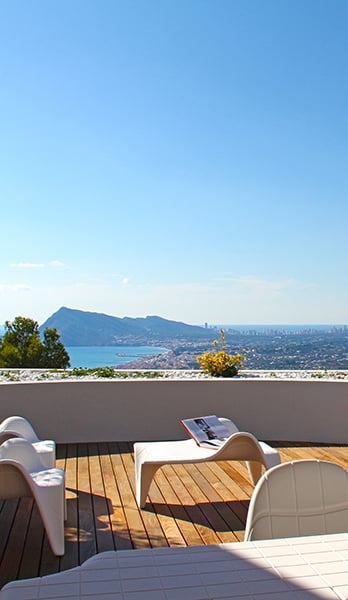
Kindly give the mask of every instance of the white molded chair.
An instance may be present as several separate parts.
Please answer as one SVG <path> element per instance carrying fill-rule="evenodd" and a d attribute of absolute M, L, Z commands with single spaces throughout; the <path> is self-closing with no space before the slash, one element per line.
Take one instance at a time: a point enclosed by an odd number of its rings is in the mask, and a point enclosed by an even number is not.
<path fill-rule="evenodd" d="M 55 443 L 53 440 L 40 440 L 37 435 L 32 426 L 26 419 L 20 416 L 11 416 L 2 421 L 0 425 L 0 444 L 1 444 L 8 439 L 13 438 L 23 438 L 30 442 L 38 453 L 44 465 L 48 468 L 55 467 L 56 452 Z"/>
<path fill-rule="evenodd" d="M 332 533 L 348 532 L 348 474 L 345 469 L 335 463 L 318 460 L 300 460 L 281 464 L 264 473 L 253 491 L 248 511 L 244 541 L 264 539 L 302 536 Z"/>
<path fill-rule="evenodd" d="M 0 447 L 0 499 L 7 499 L 26 497 L 33 497 L 37 504 L 49 541 L 53 553 L 58 556 L 64 554 L 64 520 L 66 513 L 65 488 L 65 477 L 64 470 L 56 468 L 46 468 L 31 443 L 26 440 L 17 438 L 11 438 L 3 443 Z"/>
<path fill-rule="evenodd" d="M 167 464 L 188 463 L 196 463 L 210 461 L 241 460 L 246 462 L 252 482 L 256 484 L 262 473 L 262 467 L 268 469 L 280 463 L 279 452 L 263 442 L 259 442 L 252 434 L 245 432 L 240 432 L 237 427 L 231 420 L 219 417 L 220 421 L 228 428 L 231 434 L 223 444 L 217 449 L 199 446 L 193 439 L 179 441 L 149 442 L 135 442 L 134 447 L 135 461 L 136 501 L 141 508 L 145 506 L 148 493 L 152 480 L 157 470 L 162 466 Z"/>

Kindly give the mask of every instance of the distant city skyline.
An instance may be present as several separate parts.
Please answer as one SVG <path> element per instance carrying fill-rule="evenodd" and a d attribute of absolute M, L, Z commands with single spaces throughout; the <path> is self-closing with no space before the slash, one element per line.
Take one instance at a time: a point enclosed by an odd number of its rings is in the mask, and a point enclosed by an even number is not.
<path fill-rule="evenodd" d="M 348 3 L 344 0 L 264 0 L 179 0 L 164 2 L 157 0 L 83 0 L 27 3 L 15 0 L 1 4 L 0 39 L 0 162 L 1 233 L 0 324 L 21 314 L 42 323 L 62 306 L 121 317 L 158 316 L 187 323 L 343 325 L 348 321 L 347 243 L 348 187 L 347 35 Z"/>

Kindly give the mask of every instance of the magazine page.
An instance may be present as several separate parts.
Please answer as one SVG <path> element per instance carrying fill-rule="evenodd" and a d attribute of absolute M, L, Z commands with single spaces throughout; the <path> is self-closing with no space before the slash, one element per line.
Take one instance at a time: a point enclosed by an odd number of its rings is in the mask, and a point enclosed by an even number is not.
<path fill-rule="evenodd" d="M 181 423 L 189 435 L 195 440 L 197 444 L 208 447 L 218 447 L 223 444 L 226 439 L 230 436 L 229 430 L 221 423 L 216 415 L 210 415 L 208 416 L 198 417 L 187 419 L 183 419 Z"/>

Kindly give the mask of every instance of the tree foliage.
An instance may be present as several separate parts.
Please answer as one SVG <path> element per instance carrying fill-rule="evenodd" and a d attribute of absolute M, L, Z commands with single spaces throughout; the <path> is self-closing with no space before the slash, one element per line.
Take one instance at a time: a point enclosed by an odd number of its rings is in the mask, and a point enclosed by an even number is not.
<path fill-rule="evenodd" d="M 5 321 L 5 332 L 2 339 L 0 339 L 0 367 L 15 368 L 66 368 L 70 366 L 70 358 L 64 346 L 56 329 L 50 328 L 45 329 L 43 335 L 43 340 L 41 340 L 39 326 L 37 322 L 29 318 L 18 316 L 13 322 Z"/>

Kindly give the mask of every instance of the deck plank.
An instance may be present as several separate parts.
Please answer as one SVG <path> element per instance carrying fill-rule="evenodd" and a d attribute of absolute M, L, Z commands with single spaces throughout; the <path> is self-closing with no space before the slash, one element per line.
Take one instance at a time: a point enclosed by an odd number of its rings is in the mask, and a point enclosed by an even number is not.
<path fill-rule="evenodd" d="M 128 453 L 129 449 L 127 445 L 122 443 L 115 443 L 110 445 L 113 453 L 112 458 L 113 467 L 119 489 L 131 541 L 133 548 L 146 548 L 151 546 L 147 532 L 140 512 L 137 507 L 134 495 L 124 464 L 124 454 Z"/>
<path fill-rule="evenodd" d="M 98 553 L 115 549 L 113 536 L 110 519 L 110 514 L 112 510 L 112 506 L 109 499 L 106 495 L 105 490 L 101 467 L 99 451 L 97 444 L 89 444 L 88 449 L 88 457 L 90 477 L 90 482 L 94 520 L 97 551 Z"/>
<path fill-rule="evenodd" d="M 77 473 L 78 467 L 77 444 L 71 444 L 64 446 L 65 456 L 66 456 L 65 467 L 66 492 L 67 506 L 67 520 L 65 523 L 65 553 L 61 560 L 60 569 L 65 570 L 72 567 L 71 565 L 77 566 L 79 563 L 79 532 L 78 509 L 78 486 Z M 61 444 L 58 450 L 63 449 Z"/>
<path fill-rule="evenodd" d="M 113 536 L 114 546 L 115 550 L 128 549 L 132 548 L 127 522 L 113 468 L 108 444 L 105 443 L 99 444 L 101 467 L 106 497 L 108 498 L 110 511 L 109 515 L 111 531 Z"/>
<path fill-rule="evenodd" d="M 33 504 L 32 498 L 21 498 L 18 503 L 12 524 L 10 535 L 8 539 L 4 555 L 1 562 L 1 578 L 5 581 L 9 581 L 18 577 L 19 573 L 21 560 L 26 540 Z"/>
<path fill-rule="evenodd" d="M 105 442 L 84 444 L 62 444 L 57 447 L 57 464 L 66 472 L 67 506 L 67 520 L 65 524 L 66 553 L 62 558 L 55 557 L 51 552 L 39 513 L 32 499 L 0 501 L 0 587 L 10 580 L 34 577 L 75 567 L 96 553 L 106 550 L 206 544 L 242 540 L 250 497 L 253 490 L 245 464 L 237 461 L 180 465 L 165 465 L 158 470 L 151 485 L 145 509 L 139 510 L 135 498 L 134 460 L 132 443 Z M 348 470 L 348 447 L 335 445 L 291 444 L 271 442 L 280 452 L 282 461 L 310 458 L 334 461 Z"/>
<path fill-rule="evenodd" d="M 90 479 L 88 453 L 88 448 L 87 444 L 78 444 L 77 449 L 78 462 L 77 477 L 77 485 L 78 495 L 77 500 L 78 522 L 78 533 L 79 563 L 81 563 L 97 553 L 97 548 L 93 508 L 92 493 L 90 483 Z"/>
<path fill-rule="evenodd" d="M 154 510 L 160 514 L 164 512 L 170 511 L 178 527 L 186 545 L 199 545 L 204 543 L 199 530 L 195 524 L 197 520 L 192 513 L 200 514 L 200 510 L 196 507 L 193 499 L 187 490 L 182 481 L 172 466 L 168 465 L 158 470 L 154 480 L 155 484 L 151 484 L 150 494 L 150 498 L 153 498 L 154 488 L 160 489 L 163 495 L 163 499 L 154 506 Z"/>

